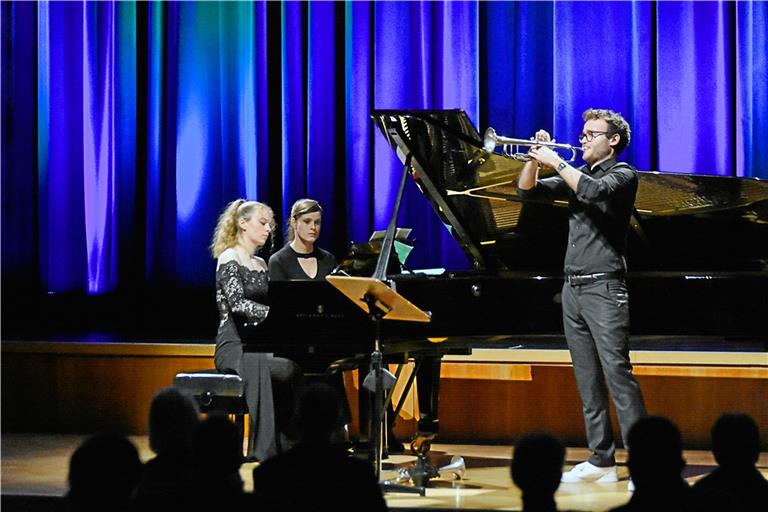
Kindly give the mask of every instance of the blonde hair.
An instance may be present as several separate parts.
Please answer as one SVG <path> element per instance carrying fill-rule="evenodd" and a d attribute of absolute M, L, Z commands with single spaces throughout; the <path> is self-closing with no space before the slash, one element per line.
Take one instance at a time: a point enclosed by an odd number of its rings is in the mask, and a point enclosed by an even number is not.
<path fill-rule="evenodd" d="M 274 231 L 274 216 L 271 208 L 265 204 L 254 201 L 248 201 L 241 198 L 230 202 L 219 216 L 210 247 L 213 257 L 218 258 L 221 253 L 237 244 L 238 231 L 238 224 L 241 219 L 248 221 L 257 209 L 269 213 L 272 217 L 270 224 L 272 228 L 270 239 L 272 238 Z"/>
<path fill-rule="evenodd" d="M 295 231 L 291 224 L 291 219 L 298 220 L 303 215 L 311 213 L 320 212 L 322 215 L 322 208 L 316 200 L 306 198 L 297 200 L 292 206 L 290 216 L 288 219 L 286 229 L 286 239 L 288 244 L 295 239 Z"/>

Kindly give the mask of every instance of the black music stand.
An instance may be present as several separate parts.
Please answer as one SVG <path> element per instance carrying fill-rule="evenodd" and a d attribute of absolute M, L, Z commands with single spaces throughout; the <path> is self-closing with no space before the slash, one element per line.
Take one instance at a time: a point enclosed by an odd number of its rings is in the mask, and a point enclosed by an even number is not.
<path fill-rule="evenodd" d="M 423 322 L 429 322 L 431 317 L 385 284 L 387 266 L 397 233 L 396 223 L 408 173 L 413 156 L 409 152 L 403 159 L 403 169 L 393 210 L 382 244 L 376 268 L 372 278 L 336 276 L 327 276 L 325 279 L 366 312 L 375 325 L 375 335 L 374 350 L 371 356 L 371 370 L 375 384 L 373 415 L 371 430 L 371 453 L 376 478 L 380 480 L 383 443 L 384 369 L 381 348 L 381 320 L 393 320 Z M 387 482 L 381 483 L 382 491 L 410 492 L 425 495 L 424 487 L 412 487 Z"/>
<path fill-rule="evenodd" d="M 383 357 L 381 350 L 381 320 L 394 320 L 414 322 L 430 322 L 430 316 L 378 279 L 362 277 L 327 276 L 326 280 L 367 313 L 374 325 L 374 349 L 371 355 L 371 372 L 375 383 L 373 415 L 371 426 L 371 457 L 377 479 L 380 478 L 382 461 L 383 439 L 384 376 Z M 402 486 L 399 491 L 413 492 L 414 487 Z"/>

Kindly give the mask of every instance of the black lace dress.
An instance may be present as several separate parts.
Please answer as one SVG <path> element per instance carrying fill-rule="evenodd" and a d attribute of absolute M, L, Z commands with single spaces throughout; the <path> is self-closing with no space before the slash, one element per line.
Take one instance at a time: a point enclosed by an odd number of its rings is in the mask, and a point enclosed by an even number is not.
<path fill-rule="evenodd" d="M 256 324 L 261 322 L 268 316 L 269 308 L 266 304 L 268 285 L 268 275 L 266 271 L 252 270 L 233 260 L 220 265 L 216 273 L 216 300 L 220 315 L 220 323 L 216 338 L 215 365 L 219 371 L 238 374 L 244 379 L 246 399 L 249 411 L 249 423 L 251 435 L 255 435 L 252 452 L 247 455 L 263 461 L 280 452 L 286 442 L 282 433 L 286 431 L 292 415 L 294 390 L 300 374 L 297 366 L 291 361 L 264 353 L 245 352 L 235 324 L 236 320 Z"/>

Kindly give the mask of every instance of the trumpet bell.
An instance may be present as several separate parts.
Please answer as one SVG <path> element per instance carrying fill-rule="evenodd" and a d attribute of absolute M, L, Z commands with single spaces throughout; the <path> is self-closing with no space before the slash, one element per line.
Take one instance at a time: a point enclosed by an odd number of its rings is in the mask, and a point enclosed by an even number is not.
<path fill-rule="evenodd" d="M 440 467 L 438 471 L 443 472 L 449 472 L 454 475 L 455 479 L 459 480 L 463 478 L 465 474 L 466 470 L 466 466 L 465 461 L 462 457 L 458 455 L 454 455 L 451 460 L 450 463 L 442 467 Z"/>
<path fill-rule="evenodd" d="M 497 145 L 497 136 L 494 128 L 490 127 L 484 132 L 483 143 L 483 147 L 487 152 L 492 153 Z"/>

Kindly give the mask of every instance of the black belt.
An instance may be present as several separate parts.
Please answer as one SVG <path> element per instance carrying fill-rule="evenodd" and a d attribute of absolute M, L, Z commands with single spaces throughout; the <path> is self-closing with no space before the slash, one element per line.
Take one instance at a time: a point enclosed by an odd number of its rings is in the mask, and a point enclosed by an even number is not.
<path fill-rule="evenodd" d="M 581 275 L 565 275 L 565 281 L 572 286 L 591 284 L 598 281 L 610 279 L 619 279 L 624 277 L 624 272 L 606 272 L 604 273 L 597 273 Z"/>

